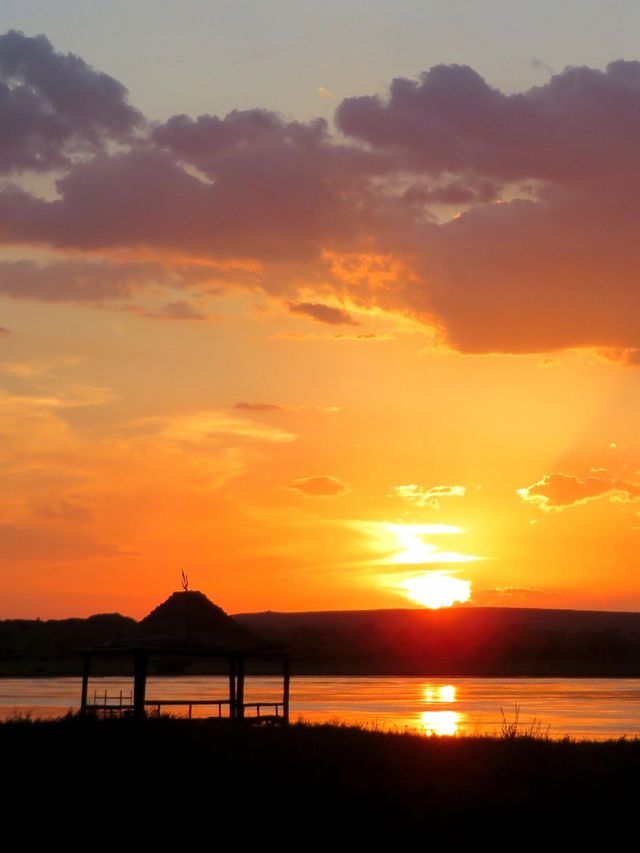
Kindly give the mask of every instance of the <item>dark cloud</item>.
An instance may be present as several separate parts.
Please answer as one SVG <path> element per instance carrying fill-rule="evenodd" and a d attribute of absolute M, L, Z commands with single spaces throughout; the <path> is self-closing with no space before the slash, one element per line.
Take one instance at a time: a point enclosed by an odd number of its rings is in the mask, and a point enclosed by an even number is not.
<path fill-rule="evenodd" d="M 287 307 L 291 313 L 307 316 L 316 321 L 331 325 L 360 325 L 351 316 L 347 311 L 337 308 L 317 303 L 302 303 L 288 302 Z"/>
<path fill-rule="evenodd" d="M 0 127 L 0 172 L 9 172 L 22 169 L 47 170 L 67 165 L 75 155 L 94 152 L 102 149 L 108 141 L 126 141 L 142 122 L 141 114 L 127 103 L 127 91 L 123 85 L 106 74 L 97 72 L 76 55 L 56 53 L 46 36 L 28 37 L 17 31 L 10 31 L 0 36 L 0 112 L 2 116 Z"/>
<path fill-rule="evenodd" d="M 439 65 L 422 74 L 418 81 L 396 77 L 386 100 L 376 96 L 346 98 L 337 109 L 336 120 L 343 133 L 377 147 L 392 147 L 410 165 L 432 173 L 475 174 L 509 181 L 536 178 L 570 184 L 578 180 L 618 176 L 636 170 L 636 153 L 640 138 L 640 62 L 615 61 L 603 71 L 586 67 L 569 67 L 545 84 L 521 93 L 507 95 L 488 85 L 474 69 L 463 65 Z"/>
<path fill-rule="evenodd" d="M 332 496 L 346 493 L 350 490 L 348 484 L 333 476 L 315 476 L 295 479 L 290 485 L 291 488 L 311 496 Z"/>
<path fill-rule="evenodd" d="M 286 147 L 270 151 L 270 158 L 244 160 L 225 170 L 214 182 L 203 181 L 187 170 L 168 152 L 140 146 L 133 150 L 80 163 L 56 183 L 60 197 L 52 201 L 41 200 L 12 185 L 0 192 L 0 241 L 44 243 L 60 248 L 93 250 L 143 246 L 162 250 L 175 249 L 220 258 L 258 258 L 276 263 L 318 257 L 324 245 L 353 246 L 365 223 L 350 196 L 348 185 L 354 180 L 345 173 L 334 173 L 332 157 L 324 158 L 324 166 L 311 159 L 294 168 Z"/>

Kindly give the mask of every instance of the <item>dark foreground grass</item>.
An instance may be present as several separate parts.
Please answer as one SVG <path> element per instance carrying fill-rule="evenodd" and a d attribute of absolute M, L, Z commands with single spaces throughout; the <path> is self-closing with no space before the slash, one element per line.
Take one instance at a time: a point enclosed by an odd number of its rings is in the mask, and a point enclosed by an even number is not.
<path fill-rule="evenodd" d="M 25 834 L 37 827 L 67 840 L 67 849 L 95 848 L 97 841 L 128 850 L 134 838 L 144 835 L 149 843 L 180 837 L 188 845 L 224 846 L 221 833 L 232 833 L 231 847 L 259 840 L 265 849 L 312 850 L 318 840 L 331 849 L 346 840 L 401 849 L 428 849 L 437 842 L 447 849 L 462 849 L 486 840 L 497 849 L 559 849 L 560 842 L 606 839 L 610 845 L 624 827 L 636 830 L 640 788 L 640 741 L 576 742 L 530 738 L 431 738 L 327 725 L 293 725 L 288 728 L 225 726 L 213 722 L 160 719 L 138 724 L 132 721 L 97 721 L 68 718 L 53 722 L 12 721 L 0 724 L 3 829 L 7 832 L 15 824 Z"/>

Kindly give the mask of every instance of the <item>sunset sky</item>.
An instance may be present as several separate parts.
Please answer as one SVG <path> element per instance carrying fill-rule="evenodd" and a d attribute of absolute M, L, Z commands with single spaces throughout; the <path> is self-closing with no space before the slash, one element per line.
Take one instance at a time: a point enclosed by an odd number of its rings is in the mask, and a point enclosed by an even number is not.
<path fill-rule="evenodd" d="M 353 609 L 417 606 L 434 583 L 480 605 L 640 610 L 640 167 L 640 5 L 633 1 L 463 0 L 206 2 L 4 0 L 0 14 L 0 618 L 48 618 L 116 611 L 139 617 L 180 585 L 180 572 L 227 611 Z"/>

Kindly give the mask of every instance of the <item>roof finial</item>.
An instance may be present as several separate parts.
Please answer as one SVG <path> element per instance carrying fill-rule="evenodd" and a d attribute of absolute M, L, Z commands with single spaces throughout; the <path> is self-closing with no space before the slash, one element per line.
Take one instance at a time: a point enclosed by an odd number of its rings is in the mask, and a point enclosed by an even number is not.
<path fill-rule="evenodd" d="M 185 593 L 186 591 L 187 593 L 189 584 L 188 575 L 183 571 L 182 570 L 181 575 L 182 588 Z"/>

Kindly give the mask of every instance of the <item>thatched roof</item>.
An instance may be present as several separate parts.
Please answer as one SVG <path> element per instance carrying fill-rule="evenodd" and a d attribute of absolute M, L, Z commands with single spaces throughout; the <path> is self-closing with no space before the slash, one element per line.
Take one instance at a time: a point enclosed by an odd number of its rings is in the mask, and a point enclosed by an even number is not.
<path fill-rule="evenodd" d="M 146 646 L 212 648 L 233 651 L 258 650 L 266 647 L 265 642 L 231 617 L 199 591 L 183 591 L 174 593 L 144 618 L 138 625 L 135 633 L 138 644 Z"/>
<path fill-rule="evenodd" d="M 93 651 L 106 653 L 138 649 L 159 652 L 166 654 L 205 654 L 280 653 L 282 649 L 267 642 L 237 622 L 199 591 L 176 591 L 137 624 L 134 629 L 121 639 Z"/>

